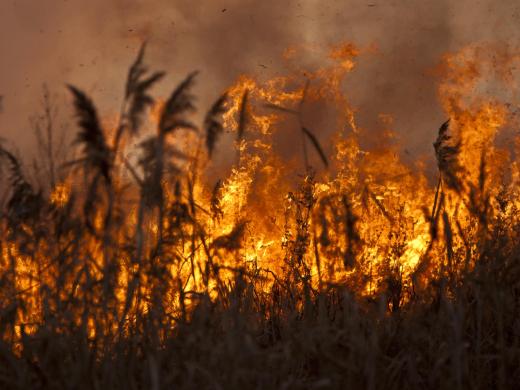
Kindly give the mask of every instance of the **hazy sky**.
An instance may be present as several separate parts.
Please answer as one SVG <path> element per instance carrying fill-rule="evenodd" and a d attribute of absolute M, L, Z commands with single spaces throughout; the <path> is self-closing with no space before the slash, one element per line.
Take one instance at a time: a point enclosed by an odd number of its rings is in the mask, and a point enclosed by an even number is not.
<path fill-rule="evenodd" d="M 396 130 L 406 138 L 406 147 L 419 153 L 429 150 L 435 134 L 431 133 L 444 118 L 436 102 L 435 81 L 428 71 L 438 63 L 443 53 L 476 42 L 520 42 L 519 15 L 520 2 L 515 1 L 381 0 L 261 0 L 16 0 L 0 0 L 0 93 L 3 97 L 3 112 L 0 116 L 0 136 L 15 140 L 18 145 L 30 145 L 31 133 L 28 117 L 38 111 L 44 82 L 63 100 L 67 97 L 64 88 L 65 83 L 73 83 L 89 92 L 100 106 L 114 110 L 118 106 L 125 79 L 126 69 L 133 59 L 140 43 L 145 37 L 149 42 L 148 63 L 155 69 L 167 70 L 169 76 L 164 86 L 173 87 L 188 71 L 201 69 L 202 101 L 211 101 L 241 73 L 276 73 L 281 67 L 280 55 L 288 45 L 304 43 L 331 44 L 347 41 L 360 45 L 378 44 L 379 53 L 368 58 L 361 58 L 348 86 L 352 102 L 359 110 L 360 121 L 369 128 L 378 112 L 394 115 Z"/>

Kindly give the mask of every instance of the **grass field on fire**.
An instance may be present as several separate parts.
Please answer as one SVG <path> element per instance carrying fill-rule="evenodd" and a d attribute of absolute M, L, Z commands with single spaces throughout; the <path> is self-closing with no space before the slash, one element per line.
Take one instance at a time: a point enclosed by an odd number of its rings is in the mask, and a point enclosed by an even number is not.
<path fill-rule="evenodd" d="M 294 65 L 287 74 L 266 80 L 244 74 L 209 107 L 199 107 L 195 92 L 200 75 L 169 75 L 177 81 L 168 96 L 154 96 L 153 88 L 166 82 L 165 75 L 148 64 L 144 44 L 122 80 L 121 111 L 116 115 L 105 111 L 86 92 L 80 81 L 66 87 L 74 115 L 66 129 L 73 142 L 62 145 L 51 94 L 45 94 L 42 113 L 33 124 L 39 151 L 34 161 L 21 157 L 12 142 L 0 141 L 0 387 L 18 389 L 56 388 L 93 389 L 181 388 L 234 389 L 408 389 L 515 388 L 520 380 L 520 172 L 516 154 L 520 151 L 516 100 L 520 51 L 494 53 L 491 47 L 471 47 L 445 56 L 437 67 L 438 95 L 445 117 L 423 126 L 431 129 L 431 157 L 437 164 L 432 178 L 420 160 L 414 167 L 403 161 L 388 117 L 383 146 L 366 150 L 360 141 L 365 130 L 358 125 L 345 85 L 361 51 L 349 43 L 322 49 L 321 66 L 299 68 L 296 48 L 285 52 Z M 277 154 L 275 138 L 280 128 L 292 132 L 294 159 Z M 328 134 L 310 125 L 309 114 L 318 107 L 327 114 Z M 225 155 L 230 169 L 216 169 L 214 160 Z M 484 87 L 492 79 L 497 88 L 494 94 Z"/>

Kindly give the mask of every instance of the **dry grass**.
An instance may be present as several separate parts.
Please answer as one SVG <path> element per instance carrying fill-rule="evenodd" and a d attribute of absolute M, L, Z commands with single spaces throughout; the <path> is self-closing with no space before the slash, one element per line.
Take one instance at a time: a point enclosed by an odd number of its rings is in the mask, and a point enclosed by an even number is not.
<path fill-rule="evenodd" d="M 405 290 L 399 269 L 387 262 L 384 286 L 371 295 L 361 294 L 354 279 L 363 245 L 348 193 L 317 199 L 305 150 L 306 176 L 289 198 L 295 206 L 287 213 L 283 274 L 256 267 L 220 265 L 220 256 L 236 257 L 249 221 L 237 219 L 230 233 L 211 238 L 200 223 L 201 215 L 222 218 L 220 181 L 214 188 L 210 211 L 201 206 L 195 195 L 197 157 L 187 157 L 171 142 L 173 133 L 195 128 L 188 115 L 195 109 L 190 89 L 196 74 L 189 75 L 172 93 L 160 114 L 158 132 L 141 142 L 138 166 L 132 166 L 120 153 L 121 142 L 139 131 L 145 111 L 153 102 L 147 91 L 164 76 L 159 71 L 145 78 L 144 47 L 130 71 L 119 124 L 113 140 L 108 139 L 100 124 L 94 103 L 81 90 L 71 87 L 78 119 L 81 156 L 58 167 L 49 144 L 40 166 L 52 175 L 50 188 L 38 188 L 26 178 L 22 161 L 4 146 L 0 151 L 6 187 L 0 225 L 1 272 L 0 277 L 0 388 L 64 388 L 127 389 L 149 388 L 268 389 L 330 388 L 407 389 L 517 388 L 520 378 L 520 215 L 507 219 L 490 213 L 484 167 L 479 187 L 460 182 L 457 145 L 448 145 L 447 123 L 441 128 L 436 146 L 440 176 L 432 211 L 425 205 L 431 228 L 431 243 L 416 271 L 413 291 Z M 447 190 L 460 195 L 479 224 L 478 234 L 467 236 L 458 221 L 453 222 L 444 207 Z M 320 256 L 321 248 L 327 248 L 347 270 L 354 270 L 352 282 L 341 285 L 326 282 Z M 223 113 L 226 96 L 220 97 L 205 117 L 206 134 L 201 137 L 211 156 L 223 128 L 218 116 Z M 128 195 L 117 179 L 117 171 L 126 165 L 138 187 L 134 225 L 127 225 Z M 51 200 L 53 184 L 72 172 L 80 172 L 84 185 L 74 187 L 61 205 Z M 238 135 L 239 142 L 247 133 L 247 91 L 241 99 Z M 374 202 L 390 223 L 399 220 L 366 188 L 366 202 Z M 325 165 L 328 161 L 316 137 L 302 125 L 303 141 L 307 137 Z M 435 262 L 434 242 L 443 241 L 447 260 Z M 346 247 L 331 248 L 331 223 Z M 469 250 L 454 250 L 453 235 L 460 234 Z M 311 260 L 317 264 L 319 284 L 311 283 Z M 397 239 L 391 255 L 399 259 L 403 250 Z M 432 263 L 442 264 L 442 269 L 426 277 Z M 195 258 L 195 251 L 204 252 L 204 261 Z M 191 270 L 184 274 L 171 272 L 182 267 Z M 197 290 L 190 286 L 197 277 L 201 282 Z M 318 226 L 312 225 L 312 213 L 317 213 Z M 153 235 L 148 228 L 152 222 L 158 229 Z M 399 236 L 399 224 L 395 222 L 395 235 Z"/>

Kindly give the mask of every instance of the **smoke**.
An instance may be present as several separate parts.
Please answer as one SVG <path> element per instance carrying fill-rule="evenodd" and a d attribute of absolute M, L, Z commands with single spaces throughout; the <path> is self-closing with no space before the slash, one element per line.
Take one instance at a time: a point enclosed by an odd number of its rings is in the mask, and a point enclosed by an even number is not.
<path fill-rule="evenodd" d="M 515 42 L 520 34 L 517 28 L 519 7 L 515 2 L 432 1 L 408 0 L 393 1 L 275 0 L 207 0 L 203 1 L 173 0 L 51 0 L 36 2 L 32 0 L 1 1 L 0 15 L 0 93 L 3 97 L 3 112 L 0 116 L 0 136 L 13 140 L 21 147 L 30 147 L 32 137 L 28 117 L 38 112 L 44 82 L 57 94 L 61 103 L 69 101 L 63 87 L 65 83 L 73 83 L 86 90 L 106 113 L 116 112 L 120 101 L 127 68 L 144 38 L 149 42 L 148 63 L 155 68 L 167 71 L 170 77 L 156 92 L 163 95 L 189 72 L 195 69 L 202 71 L 199 83 L 200 106 L 206 107 L 243 72 L 268 77 L 283 72 L 282 52 L 286 47 L 297 44 L 327 45 L 348 41 L 362 47 L 374 47 L 371 52 L 360 57 L 356 68 L 344 85 L 356 111 L 360 126 L 367 129 L 366 144 L 376 146 L 380 138 L 378 131 L 386 125 L 378 118 L 381 113 L 391 117 L 403 148 L 413 157 L 429 153 L 436 128 L 445 119 L 437 101 L 436 80 L 431 71 L 445 53 L 475 42 Z M 71 113 L 65 110 L 62 117 L 67 118 Z"/>

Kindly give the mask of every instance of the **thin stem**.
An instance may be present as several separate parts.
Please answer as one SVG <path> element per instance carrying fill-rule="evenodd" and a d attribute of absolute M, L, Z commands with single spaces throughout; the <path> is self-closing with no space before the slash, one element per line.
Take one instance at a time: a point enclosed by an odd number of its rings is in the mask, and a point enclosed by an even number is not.
<path fill-rule="evenodd" d="M 436 189 L 434 200 L 434 202 L 431 214 L 431 218 L 435 218 L 436 211 L 438 199 L 439 194 L 442 180 L 442 176 L 440 172 L 438 182 Z"/>

